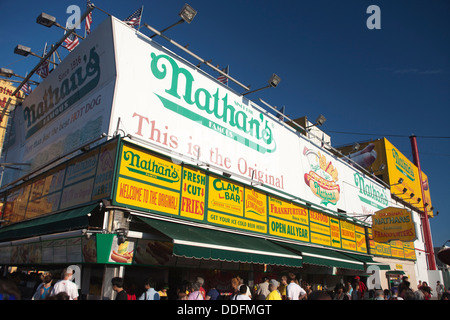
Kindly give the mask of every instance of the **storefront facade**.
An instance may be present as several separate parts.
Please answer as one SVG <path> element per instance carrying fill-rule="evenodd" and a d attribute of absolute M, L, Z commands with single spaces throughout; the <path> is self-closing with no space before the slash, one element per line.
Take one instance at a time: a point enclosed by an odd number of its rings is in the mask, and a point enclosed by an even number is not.
<path fill-rule="evenodd" d="M 215 279 L 224 293 L 230 291 L 230 278 L 238 274 L 251 285 L 258 283 L 263 275 L 278 277 L 292 271 L 305 281 L 332 288 L 336 283 L 353 279 L 355 275 L 371 278 L 370 272 L 393 269 L 388 264 L 375 261 L 376 255 L 415 260 L 413 243 L 377 244 L 371 239 L 371 224 L 354 217 L 359 213 L 372 212 L 391 206 L 390 188 L 356 170 L 353 166 L 313 143 L 284 123 L 246 98 L 237 94 L 201 70 L 115 18 L 110 16 L 68 56 L 78 60 L 77 68 L 65 69 L 71 62 L 67 59 L 16 109 L 17 125 L 10 136 L 8 155 L 10 162 L 30 162 L 30 171 L 24 176 L 5 174 L 2 220 L 0 231 L 0 263 L 5 266 L 15 265 L 39 269 L 72 265 L 80 266 L 80 289 L 85 298 L 114 298 L 109 279 L 121 275 L 140 288 L 145 277 L 151 276 L 170 286 L 201 276 L 208 280 Z M 49 101 L 49 91 L 59 89 L 62 99 Z"/>

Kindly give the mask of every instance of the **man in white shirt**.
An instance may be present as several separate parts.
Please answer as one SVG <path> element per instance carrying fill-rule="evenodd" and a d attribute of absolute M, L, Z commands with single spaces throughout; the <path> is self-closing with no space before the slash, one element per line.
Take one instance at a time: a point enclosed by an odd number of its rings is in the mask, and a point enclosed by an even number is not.
<path fill-rule="evenodd" d="M 289 276 L 290 282 L 286 289 L 287 297 L 288 300 L 300 300 L 306 295 L 306 291 L 301 288 L 299 284 L 296 283 L 296 278 L 295 274 L 289 272 Z"/>
<path fill-rule="evenodd" d="M 65 292 L 69 296 L 69 300 L 77 300 L 79 295 L 77 286 L 73 281 L 72 283 L 71 279 L 73 275 L 73 269 L 69 268 L 66 268 L 63 272 L 63 280 L 58 281 L 54 286 L 51 295 L 57 295 L 58 293 Z"/>

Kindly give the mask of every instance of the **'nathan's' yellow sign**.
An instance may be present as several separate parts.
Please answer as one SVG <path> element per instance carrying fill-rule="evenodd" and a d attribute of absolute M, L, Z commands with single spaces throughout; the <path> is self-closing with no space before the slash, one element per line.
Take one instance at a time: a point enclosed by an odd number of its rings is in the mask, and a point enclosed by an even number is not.
<path fill-rule="evenodd" d="M 374 216 L 372 217 L 373 223 L 372 233 L 374 241 L 384 243 L 393 240 L 412 241 L 416 238 L 414 222 L 413 222 L 411 214 L 408 210 L 394 207 L 389 207 L 376 212 Z"/>

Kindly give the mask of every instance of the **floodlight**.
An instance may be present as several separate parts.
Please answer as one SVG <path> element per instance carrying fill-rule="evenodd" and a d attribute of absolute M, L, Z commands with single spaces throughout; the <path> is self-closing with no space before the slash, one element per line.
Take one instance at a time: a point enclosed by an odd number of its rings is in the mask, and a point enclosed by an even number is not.
<path fill-rule="evenodd" d="M 45 13 L 42 13 L 37 17 L 36 22 L 37 23 L 41 25 L 45 26 L 49 28 L 55 24 L 56 24 L 56 19 L 55 17 Z"/>
<path fill-rule="evenodd" d="M 9 78 L 14 75 L 14 74 L 13 70 L 5 68 L 0 68 L 0 76 L 4 77 Z"/>
<path fill-rule="evenodd" d="M 14 50 L 14 53 L 22 56 L 29 56 L 27 55 L 32 54 L 31 49 L 32 48 L 30 48 L 20 44 L 16 46 Z"/>
<path fill-rule="evenodd" d="M 185 4 L 181 10 L 179 14 L 179 15 L 185 22 L 190 23 L 192 22 L 197 13 L 197 11 L 187 4 Z"/>
<path fill-rule="evenodd" d="M 275 74 L 273 74 L 269 80 L 269 85 L 272 87 L 278 87 L 276 86 L 280 83 L 281 79 L 280 77 Z"/>

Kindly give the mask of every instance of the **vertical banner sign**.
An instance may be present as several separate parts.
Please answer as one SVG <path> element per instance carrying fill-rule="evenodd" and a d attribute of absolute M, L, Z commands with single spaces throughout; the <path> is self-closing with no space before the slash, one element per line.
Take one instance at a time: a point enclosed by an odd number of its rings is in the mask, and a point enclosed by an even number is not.
<path fill-rule="evenodd" d="M 180 214 L 181 216 L 197 220 L 204 220 L 205 206 L 206 182 L 206 175 L 202 171 L 193 169 L 189 169 L 184 166 L 182 177 L 182 188 L 181 197 Z"/>
<path fill-rule="evenodd" d="M 355 228 L 355 224 L 345 221 L 341 221 L 340 226 L 341 224 L 342 249 L 346 249 L 352 251 L 356 251 L 356 243 L 355 241 L 356 237 Z"/>
<path fill-rule="evenodd" d="M 340 248 L 341 246 L 340 224 L 340 220 L 339 219 L 330 217 L 330 224 L 331 242 L 331 246 L 336 248 Z"/>
<path fill-rule="evenodd" d="M 330 217 L 324 214 L 317 212 L 313 210 L 309 210 L 311 239 L 311 242 L 322 245 L 329 246 L 331 245 L 331 240 Z"/>
<path fill-rule="evenodd" d="M 264 194 L 256 191 L 256 190 L 245 187 L 245 217 L 251 219 L 256 220 L 262 222 L 267 222 L 267 196 Z"/>

